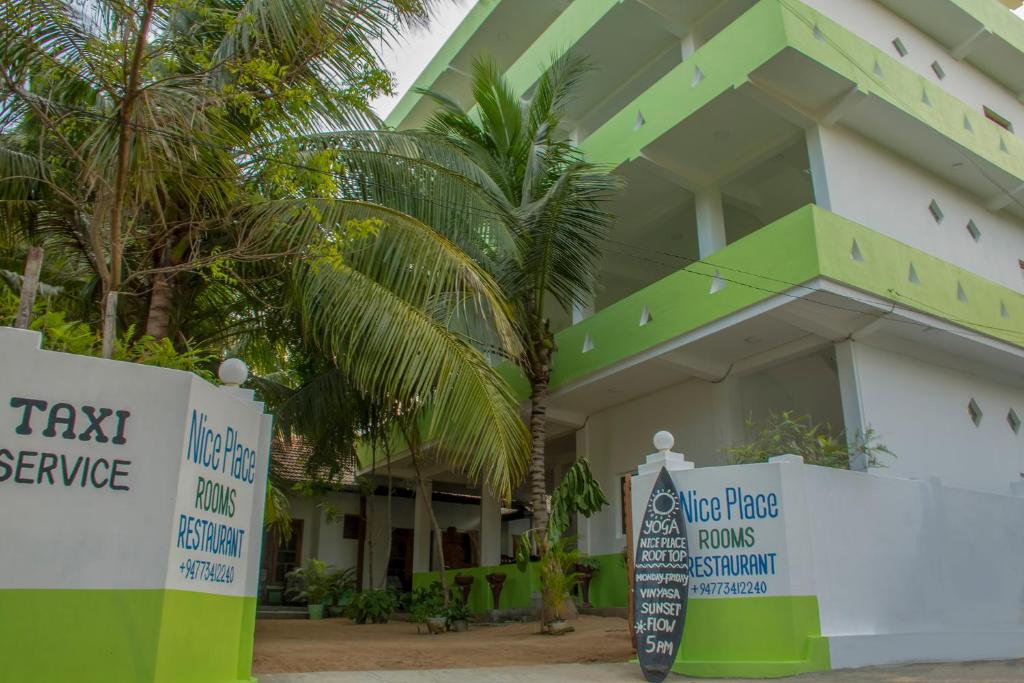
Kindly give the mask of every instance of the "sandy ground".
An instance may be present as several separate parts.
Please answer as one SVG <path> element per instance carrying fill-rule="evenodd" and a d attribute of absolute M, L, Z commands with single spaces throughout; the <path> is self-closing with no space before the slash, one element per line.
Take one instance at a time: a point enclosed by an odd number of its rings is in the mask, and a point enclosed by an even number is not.
<path fill-rule="evenodd" d="M 435 636 L 419 635 L 415 623 L 393 622 L 381 625 L 355 625 L 347 619 L 305 620 L 257 620 L 254 657 L 254 673 L 272 673 L 338 671 L 355 671 L 520 666 L 566 663 L 626 662 L 631 655 L 627 625 L 624 619 L 612 617 L 582 616 L 572 622 L 577 632 L 558 637 L 537 635 L 538 623 L 494 625 L 472 625 L 469 631 Z"/>
<path fill-rule="evenodd" d="M 634 683 L 641 683 L 645 680 L 636 664 L 563 664 L 522 667 L 518 666 L 498 668 L 412 670 L 369 672 L 365 671 L 271 674 L 260 675 L 260 683 Z M 1020 683 L 1024 669 L 1024 660 L 1010 661 L 927 664 L 918 664 L 895 667 L 873 667 L 854 670 L 829 671 L 770 681 L 762 679 L 716 679 L 715 683 L 841 683 Z M 665 683 L 703 683 L 708 680 L 671 675 Z"/>

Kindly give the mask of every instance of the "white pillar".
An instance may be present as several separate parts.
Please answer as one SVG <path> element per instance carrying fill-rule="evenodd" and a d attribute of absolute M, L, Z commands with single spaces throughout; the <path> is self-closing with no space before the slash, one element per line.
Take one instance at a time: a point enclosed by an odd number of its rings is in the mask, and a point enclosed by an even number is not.
<path fill-rule="evenodd" d="M 699 47 L 695 34 L 692 31 L 681 38 L 681 57 L 684 61 L 690 57 Z"/>
<path fill-rule="evenodd" d="M 496 566 L 500 563 L 501 549 L 501 499 L 484 486 L 481 491 L 480 552 L 480 566 Z"/>
<path fill-rule="evenodd" d="M 806 130 L 806 143 L 814 196 L 814 203 L 823 209 L 832 210 L 823 146 L 823 133 L 828 133 L 818 125 Z"/>
<path fill-rule="evenodd" d="M 848 445 L 853 446 L 863 434 L 865 429 L 863 411 L 863 403 L 859 383 L 855 342 L 848 340 L 835 344 L 835 352 L 846 438 Z M 850 470 L 866 471 L 868 467 L 864 456 L 855 459 L 851 458 Z"/>
<path fill-rule="evenodd" d="M 591 522 L 594 517 L 586 517 L 581 514 L 577 514 L 577 547 L 581 554 L 586 556 L 593 554 L 592 545 Z M 583 426 L 575 432 L 575 460 L 587 458 L 593 469 L 594 461 L 590 458 L 589 445 L 589 422 L 585 420 Z M 602 477 L 600 472 L 594 472 L 595 477 L 600 481 Z M 615 489 L 616 496 L 619 491 Z"/>
<path fill-rule="evenodd" d="M 744 413 L 742 407 L 742 399 L 739 389 L 739 379 L 735 377 L 729 377 L 716 384 L 711 384 L 711 392 L 717 444 L 720 451 L 732 446 L 737 445 L 744 439 Z"/>
<path fill-rule="evenodd" d="M 429 505 L 432 494 L 432 481 L 423 481 L 423 487 L 426 492 L 426 498 L 420 495 L 419 487 L 416 492 L 414 514 L 413 565 L 413 572 L 425 572 L 430 571 L 431 561 L 431 553 L 430 536 L 432 529 L 430 519 Z M 442 539 L 436 539 L 435 542 L 440 543 Z"/>
<path fill-rule="evenodd" d="M 696 214 L 698 234 L 698 243 L 700 259 L 706 258 L 726 245 L 726 234 L 721 191 L 716 187 L 699 190 L 695 196 Z"/>
<path fill-rule="evenodd" d="M 645 462 L 640 464 L 637 469 L 638 474 L 632 476 L 631 487 L 631 501 L 633 528 L 633 548 L 629 551 L 635 554 L 638 535 L 635 531 L 641 520 L 653 487 L 662 467 L 666 468 L 678 486 L 677 474 L 695 468 L 694 463 L 686 460 L 684 454 L 670 451 L 674 444 L 674 436 L 666 431 L 659 431 L 654 435 L 653 444 L 658 451 L 647 456 Z"/>

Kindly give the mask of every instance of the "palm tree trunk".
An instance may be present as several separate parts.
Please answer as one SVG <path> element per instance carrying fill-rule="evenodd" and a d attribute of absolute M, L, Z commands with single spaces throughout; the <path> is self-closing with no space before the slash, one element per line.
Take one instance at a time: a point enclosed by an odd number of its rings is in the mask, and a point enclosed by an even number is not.
<path fill-rule="evenodd" d="M 152 278 L 152 287 L 149 308 L 145 330 L 145 334 L 160 339 L 167 337 L 170 331 L 170 321 L 174 295 L 170 280 L 170 274 L 162 272 L 156 272 Z"/>
<path fill-rule="evenodd" d="M 529 425 L 531 437 L 531 451 L 529 471 L 530 499 L 533 511 L 533 527 L 538 529 L 542 547 L 538 549 L 542 555 L 547 544 L 547 532 L 548 518 L 545 455 L 546 417 L 548 390 L 550 375 L 550 351 L 545 349 L 541 351 L 539 361 L 531 374 L 531 408 Z"/>

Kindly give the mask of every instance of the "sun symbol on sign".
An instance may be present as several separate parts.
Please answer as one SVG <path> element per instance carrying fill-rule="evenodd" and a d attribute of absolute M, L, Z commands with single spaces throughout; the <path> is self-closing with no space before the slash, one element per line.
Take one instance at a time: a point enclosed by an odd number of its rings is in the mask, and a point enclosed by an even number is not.
<path fill-rule="evenodd" d="M 636 634 L 640 635 L 644 634 L 646 630 L 644 624 L 640 621 L 636 621 L 634 629 Z"/>

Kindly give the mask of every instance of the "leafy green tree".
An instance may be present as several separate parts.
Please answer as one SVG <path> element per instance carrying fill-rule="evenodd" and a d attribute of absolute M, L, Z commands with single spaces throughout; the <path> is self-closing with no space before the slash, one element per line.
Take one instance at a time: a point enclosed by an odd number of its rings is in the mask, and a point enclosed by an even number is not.
<path fill-rule="evenodd" d="M 458 181 L 450 172 L 432 186 L 430 199 L 404 197 L 396 179 L 431 176 L 434 165 L 394 154 L 402 141 L 370 129 L 377 123 L 366 105 L 368 98 L 390 88 L 390 77 L 380 66 L 375 47 L 409 23 L 427 19 L 430 3 L 423 0 L 143 0 L 81 4 L 70 0 L 37 0 L 0 6 L 0 197 L 4 232 L 18 231 L 54 251 L 77 254 L 95 285 L 90 290 L 97 309 L 119 293 L 121 323 L 178 345 L 190 337 L 207 348 L 244 350 L 268 369 L 280 370 L 296 347 L 321 356 L 320 372 L 340 372 L 358 393 L 379 404 L 430 404 L 431 433 L 457 454 L 461 469 L 507 493 L 525 470 L 526 441 L 512 395 L 467 332 L 470 319 L 503 352 L 516 353 L 519 347 L 499 285 L 474 258 L 481 238 L 451 210 L 413 210 L 430 204 L 461 206 Z M 112 353 L 114 334 L 104 334 L 105 356 Z M 307 372 L 293 390 L 316 378 Z"/>
<path fill-rule="evenodd" d="M 495 248 L 483 254 L 483 263 L 494 276 L 511 305 L 522 352 L 513 357 L 530 384 L 530 424 L 531 448 L 529 470 L 530 499 L 536 528 L 547 529 L 545 465 L 546 414 L 552 359 L 556 349 L 548 308 L 553 304 L 566 311 L 592 301 L 601 246 L 614 220 L 605 207 L 621 185 L 617 177 L 584 160 L 560 126 L 565 106 L 587 68 L 584 62 L 568 55 L 555 60 L 542 76 L 528 100 L 512 88 L 493 59 L 479 58 L 473 63 L 473 107 L 467 110 L 440 92 L 424 91 L 440 107 L 425 126 L 427 132 L 456 146 L 487 179 L 475 177 L 488 212 L 480 222 L 491 227 L 498 225 L 511 237 L 507 245 L 496 241 Z"/>

